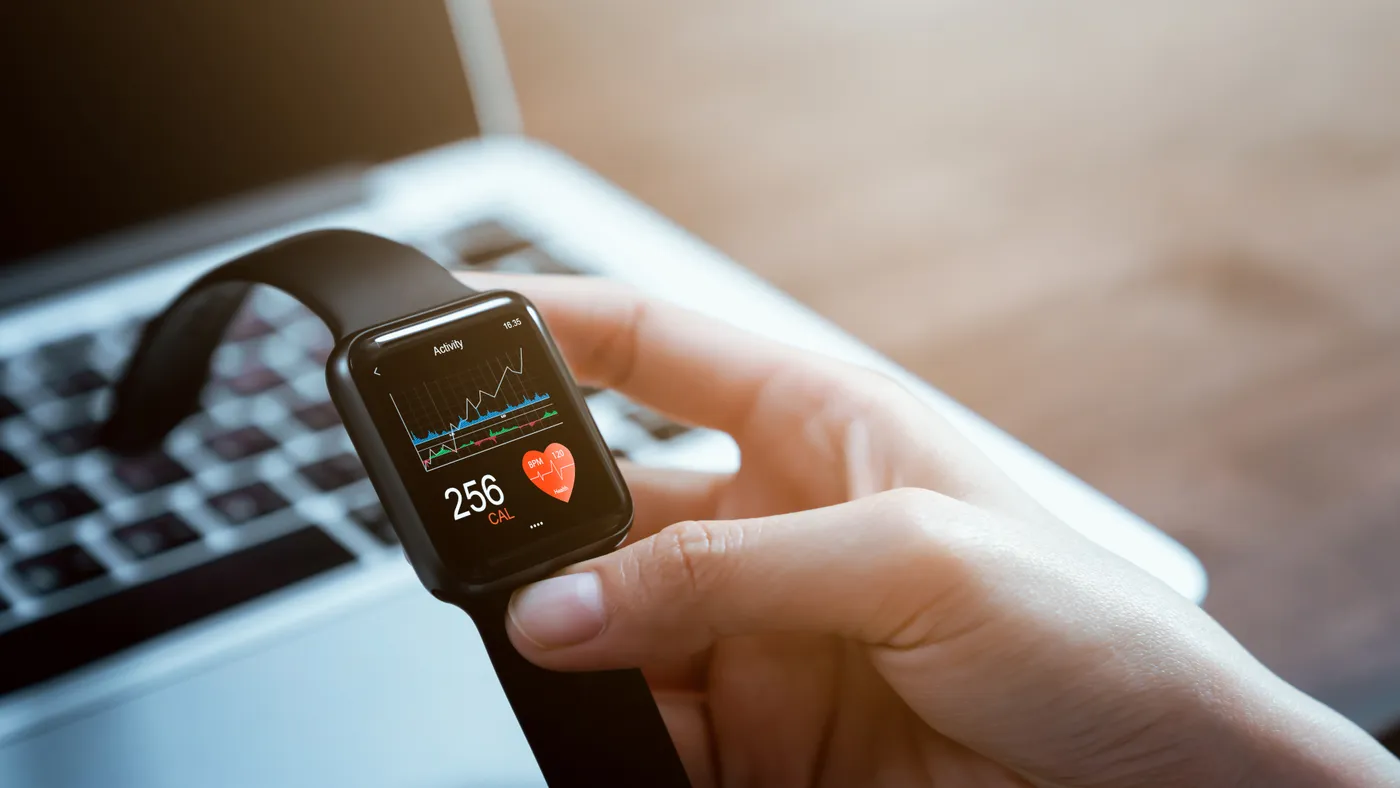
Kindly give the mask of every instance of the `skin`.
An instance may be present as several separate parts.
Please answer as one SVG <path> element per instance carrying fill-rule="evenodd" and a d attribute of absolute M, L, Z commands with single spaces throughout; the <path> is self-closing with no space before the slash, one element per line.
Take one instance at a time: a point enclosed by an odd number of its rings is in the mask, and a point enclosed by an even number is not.
<path fill-rule="evenodd" d="M 471 276 L 470 285 L 518 289 L 537 303 L 579 380 L 615 389 L 679 420 L 728 432 L 742 448 L 742 468 L 726 476 L 626 467 L 636 504 L 636 523 L 625 547 L 516 592 L 508 619 L 512 642 L 529 660 L 556 670 L 643 667 L 695 786 L 1400 786 L 1400 765 L 1359 729 L 1274 676 L 1200 609 L 1146 573 L 1086 540 L 1036 504 L 951 426 L 890 378 L 755 336 L 605 281 L 572 278 Z"/>

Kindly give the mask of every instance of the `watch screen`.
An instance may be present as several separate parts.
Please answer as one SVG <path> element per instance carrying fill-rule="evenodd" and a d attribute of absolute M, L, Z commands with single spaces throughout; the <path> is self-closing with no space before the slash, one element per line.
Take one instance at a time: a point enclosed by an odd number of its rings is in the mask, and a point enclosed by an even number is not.
<path fill-rule="evenodd" d="M 531 306 L 514 294 L 492 294 L 402 326 L 362 338 L 350 349 L 350 370 L 382 441 L 442 562 L 459 576 L 484 581 L 506 576 L 606 537 L 628 524 L 630 505 L 615 466 L 586 408 Z"/>

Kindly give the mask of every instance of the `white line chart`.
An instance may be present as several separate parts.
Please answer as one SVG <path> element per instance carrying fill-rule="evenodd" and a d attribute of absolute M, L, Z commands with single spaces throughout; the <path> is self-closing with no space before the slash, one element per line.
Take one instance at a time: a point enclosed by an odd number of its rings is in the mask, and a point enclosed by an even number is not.
<path fill-rule="evenodd" d="M 455 364 L 441 377 L 425 381 L 408 390 L 390 394 L 390 398 L 425 470 L 431 471 L 560 424 L 560 414 L 550 392 L 538 390 L 526 370 L 526 355 L 522 347 L 516 354 L 464 364 Z"/>
<path fill-rule="evenodd" d="M 574 467 L 574 463 L 571 462 L 556 466 L 552 459 L 549 463 L 549 470 L 541 468 L 538 473 L 530 477 L 532 481 L 544 481 L 546 476 L 553 474 L 562 483 L 564 479 L 563 472 L 565 469 Z"/>

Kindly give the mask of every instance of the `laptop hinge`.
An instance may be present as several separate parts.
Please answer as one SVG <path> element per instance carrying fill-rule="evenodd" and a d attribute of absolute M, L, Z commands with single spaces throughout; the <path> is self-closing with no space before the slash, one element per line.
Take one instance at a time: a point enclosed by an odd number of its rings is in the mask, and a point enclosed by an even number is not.
<path fill-rule="evenodd" d="M 321 213 L 361 203 L 367 199 L 366 166 L 342 166 L 317 175 L 254 191 L 44 254 L 0 268 L 0 308 L 160 262 L 184 254 Z"/>

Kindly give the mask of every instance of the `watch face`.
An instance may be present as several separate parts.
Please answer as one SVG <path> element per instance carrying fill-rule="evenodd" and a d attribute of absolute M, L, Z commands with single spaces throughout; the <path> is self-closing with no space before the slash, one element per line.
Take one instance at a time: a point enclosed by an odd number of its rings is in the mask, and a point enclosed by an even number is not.
<path fill-rule="evenodd" d="M 522 572 L 586 546 L 619 536 L 630 523 L 631 503 L 616 468 L 578 392 L 533 307 L 519 295 L 494 292 L 358 338 L 348 351 L 351 374 L 383 443 L 442 564 L 459 580 L 479 585 Z"/>

